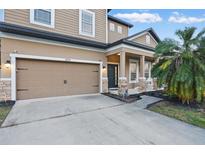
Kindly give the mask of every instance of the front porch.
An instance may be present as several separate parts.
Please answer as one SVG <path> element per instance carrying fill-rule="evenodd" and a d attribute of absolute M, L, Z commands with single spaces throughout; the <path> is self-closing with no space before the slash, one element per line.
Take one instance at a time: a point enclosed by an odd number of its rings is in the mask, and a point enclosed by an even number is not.
<path fill-rule="evenodd" d="M 155 61 L 154 56 L 154 52 L 152 51 L 148 51 L 140 49 L 139 50 L 127 48 L 121 48 L 114 50 L 107 53 L 107 68 L 108 84 L 109 92 L 114 94 L 121 95 L 131 95 L 141 93 L 146 91 L 150 91 L 157 90 L 157 87 L 156 80 L 151 78 L 151 68 L 153 64 Z"/>

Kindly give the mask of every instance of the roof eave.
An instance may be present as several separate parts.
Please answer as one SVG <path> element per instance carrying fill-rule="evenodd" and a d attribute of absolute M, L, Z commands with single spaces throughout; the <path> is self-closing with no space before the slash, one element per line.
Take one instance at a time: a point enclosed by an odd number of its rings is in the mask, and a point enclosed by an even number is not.
<path fill-rule="evenodd" d="M 22 26 L 0 22 L 0 31 L 4 32 L 9 33 L 20 35 L 28 36 L 32 37 L 45 39 L 62 42 L 67 43 L 76 44 L 84 46 L 92 47 L 96 48 L 105 49 L 107 48 L 107 44 L 105 44 L 100 42 L 92 41 L 84 39 L 78 38 L 73 37 L 60 34 L 51 32 L 43 31 L 44 30 L 39 30 L 32 28 L 30 28 Z"/>
<path fill-rule="evenodd" d="M 108 19 L 109 19 L 116 22 L 124 25 L 129 27 L 130 28 L 134 27 L 133 26 L 133 25 L 129 23 L 118 18 L 114 17 L 110 15 L 108 15 Z"/>
<path fill-rule="evenodd" d="M 126 39 L 128 40 L 141 34 L 147 32 L 149 32 L 159 44 L 160 40 L 161 41 L 159 37 L 156 33 L 153 28 L 149 28 L 144 30 L 140 32 L 139 32 L 127 37 Z"/>
<path fill-rule="evenodd" d="M 123 44 L 129 45 L 133 47 L 142 48 L 140 49 L 148 50 L 153 52 L 156 50 L 154 48 L 146 46 L 142 44 L 130 41 L 129 41 L 125 39 L 121 39 L 121 40 L 115 42 L 108 45 L 108 49 L 112 47 L 114 47 L 118 45 Z"/>

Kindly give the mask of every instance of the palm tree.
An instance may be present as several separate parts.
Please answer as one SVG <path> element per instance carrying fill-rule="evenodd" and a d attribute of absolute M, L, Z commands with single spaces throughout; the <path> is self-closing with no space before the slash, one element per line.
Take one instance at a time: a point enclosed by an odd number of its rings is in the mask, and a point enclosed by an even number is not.
<path fill-rule="evenodd" d="M 179 30 L 175 33 L 178 37 L 180 41 L 178 41 L 171 39 L 166 39 L 160 42 L 156 48 L 155 53 L 156 58 L 158 59 L 158 63 L 153 66 L 152 72 L 152 76 L 157 78 L 158 86 L 166 85 L 166 92 L 171 95 L 176 95 L 183 103 L 198 102 L 202 102 L 204 98 L 205 88 L 205 38 L 204 33 L 205 35 L 205 29 L 204 29 L 196 35 L 196 27 L 187 27 L 183 30 Z"/>

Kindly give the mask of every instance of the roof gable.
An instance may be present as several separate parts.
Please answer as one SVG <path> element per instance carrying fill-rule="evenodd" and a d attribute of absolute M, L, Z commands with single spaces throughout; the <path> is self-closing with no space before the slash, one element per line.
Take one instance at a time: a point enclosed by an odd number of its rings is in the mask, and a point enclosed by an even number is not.
<path fill-rule="evenodd" d="M 160 38 L 159 37 L 152 28 L 149 28 L 145 30 L 130 36 L 125 39 L 130 40 L 132 40 L 137 38 L 148 33 L 149 35 L 150 33 L 150 36 L 157 42 L 155 43 L 159 43 L 160 42 Z"/>

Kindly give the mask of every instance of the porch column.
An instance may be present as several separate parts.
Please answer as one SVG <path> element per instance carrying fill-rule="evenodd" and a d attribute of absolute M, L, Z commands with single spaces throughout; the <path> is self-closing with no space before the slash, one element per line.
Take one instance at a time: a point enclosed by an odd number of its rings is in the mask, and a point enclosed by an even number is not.
<path fill-rule="evenodd" d="M 119 95 L 121 95 L 125 96 L 127 88 L 127 79 L 125 75 L 126 61 L 126 53 L 123 48 L 122 50 L 121 48 L 120 55 L 120 70 L 119 85 L 119 92 L 118 90 Z"/>
<path fill-rule="evenodd" d="M 125 67 L 126 61 L 125 63 L 126 57 L 126 55 L 124 50 L 122 49 L 120 53 L 120 76 L 121 80 L 123 78 L 125 78 Z"/>
<path fill-rule="evenodd" d="M 143 79 L 144 79 L 144 72 L 145 74 L 144 70 L 145 58 L 145 57 L 146 56 L 140 56 L 140 78 Z"/>
<path fill-rule="evenodd" d="M 145 56 L 141 55 L 143 56 L 140 56 L 140 69 L 139 84 L 139 89 L 141 92 L 146 91 L 146 83 L 144 73 L 145 75 L 145 70 L 144 72 L 145 66 L 144 67 L 145 63 Z"/>

